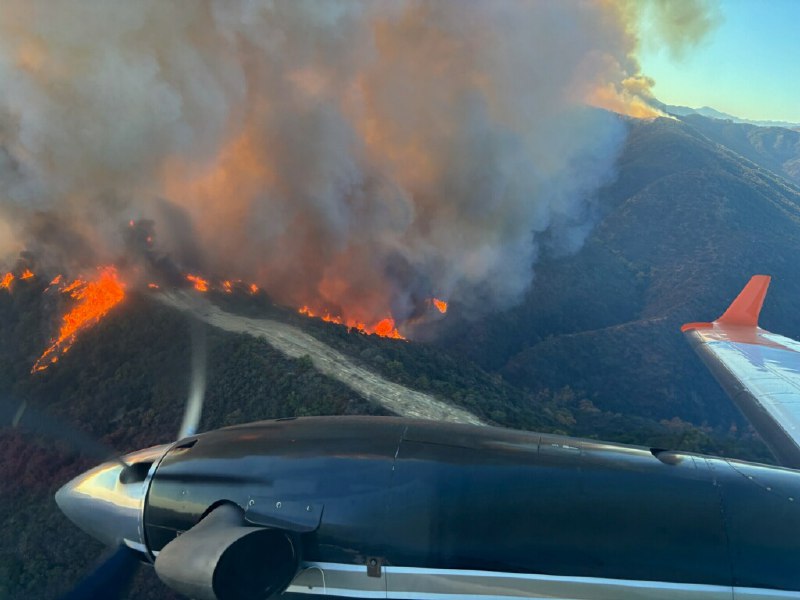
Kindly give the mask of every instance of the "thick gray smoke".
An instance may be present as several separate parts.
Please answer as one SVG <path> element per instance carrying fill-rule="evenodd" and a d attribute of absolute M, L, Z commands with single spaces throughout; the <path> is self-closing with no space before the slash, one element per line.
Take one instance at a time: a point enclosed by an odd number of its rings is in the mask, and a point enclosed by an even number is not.
<path fill-rule="evenodd" d="M 410 317 L 430 295 L 496 309 L 517 301 L 529 285 L 542 235 L 570 250 L 579 247 L 589 227 L 593 193 L 610 178 L 624 134 L 624 123 L 615 115 L 586 107 L 587 102 L 608 100 L 637 70 L 629 11 L 609 1 L 407 1 L 367 2 L 326 0 L 88 1 L 2 0 L 0 32 L 0 251 L 31 249 L 43 256 L 73 256 L 77 264 L 113 260 L 119 251 L 120 227 L 130 219 L 154 218 L 160 247 L 182 260 L 202 261 L 210 272 L 255 280 L 280 300 L 371 323 L 391 313 L 400 320 Z M 189 248 L 199 248 L 200 256 L 180 256 Z"/>

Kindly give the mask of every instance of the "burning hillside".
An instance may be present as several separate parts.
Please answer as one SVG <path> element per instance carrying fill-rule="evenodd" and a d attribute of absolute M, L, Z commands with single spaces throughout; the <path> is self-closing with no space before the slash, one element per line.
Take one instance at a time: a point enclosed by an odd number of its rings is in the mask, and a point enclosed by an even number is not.
<path fill-rule="evenodd" d="M 342 317 L 338 315 L 333 315 L 328 312 L 318 313 L 312 310 L 307 306 L 302 306 L 297 312 L 312 318 L 319 318 L 323 321 L 346 326 L 347 328 L 368 334 L 374 334 L 395 339 L 405 339 L 396 328 L 394 319 L 390 317 L 384 318 L 373 324 L 368 324 L 354 320 L 346 320 Z"/>
<path fill-rule="evenodd" d="M 577 250 L 591 227 L 595 190 L 614 177 L 614 161 L 625 135 L 626 121 L 593 105 L 652 118 L 648 85 L 635 59 L 639 3 L 625 1 L 545 2 L 350 1 L 249 3 L 200 0 L 178 10 L 170 3 L 134 3 L 111 0 L 78 10 L 68 4 L 47 5 L 46 18 L 26 0 L 9 0 L 0 19 L 0 125 L 0 220 L 0 254 L 27 248 L 53 273 L 79 273 L 116 261 L 123 252 L 118 225 L 155 220 L 161 231 L 160 247 L 203 286 L 201 273 L 235 273 L 288 306 L 304 307 L 324 317 L 392 335 L 428 308 L 433 295 L 460 299 L 474 315 L 518 302 L 527 289 L 540 249 Z M 680 2 L 681 41 L 692 43 L 711 25 L 699 2 Z M 157 247 L 152 231 L 136 227 L 137 243 L 147 252 Z M 651 10 L 669 12 L 673 3 L 653 3 Z"/>
<path fill-rule="evenodd" d="M 62 285 L 59 290 L 61 294 L 67 295 L 74 301 L 67 313 L 63 316 L 58 335 L 33 365 L 32 372 L 42 371 L 58 361 L 63 354 L 67 353 L 79 334 L 97 323 L 125 297 L 124 285 L 120 280 L 116 269 L 112 266 L 101 268 L 94 279 L 76 279 L 70 283 Z M 63 279 L 59 276 L 52 282 L 58 285 Z"/>
<path fill-rule="evenodd" d="M 72 346 L 79 334 L 95 325 L 125 298 L 125 287 L 114 266 L 107 266 L 98 269 L 93 278 L 77 278 L 69 282 L 60 274 L 56 275 L 45 289 L 43 293 L 58 292 L 67 298 L 67 310 L 60 319 L 61 323 L 58 332 L 47 348 L 35 362 L 31 370 L 32 373 L 43 371 L 60 359 Z M 21 282 L 36 279 L 36 275 L 29 267 L 24 267 L 17 273 L 10 271 L 0 276 L 0 289 L 12 293 L 15 281 Z"/>
<path fill-rule="evenodd" d="M 67 353 L 81 334 L 98 323 L 126 297 L 126 289 L 131 285 L 125 283 L 117 267 L 110 265 L 97 268 L 92 276 L 83 276 L 71 280 L 60 274 L 56 275 L 43 290 L 44 294 L 58 294 L 63 297 L 64 313 L 59 317 L 60 325 L 49 345 L 32 366 L 31 373 L 37 373 L 47 369 Z M 257 285 L 239 279 L 231 280 L 223 279 L 217 280 L 196 274 L 186 273 L 183 277 L 185 285 L 163 285 L 152 282 L 142 285 L 142 272 L 131 272 L 127 278 L 132 281 L 140 281 L 132 286 L 143 293 L 148 292 L 174 291 L 189 285 L 193 291 L 201 293 L 216 292 L 231 294 L 253 295 L 261 291 Z M 352 322 L 326 312 L 318 314 L 303 305 L 297 312 L 311 318 L 317 317 L 327 322 L 342 325 L 361 333 L 402 340 L 406 339 L 399 331 L 392 316 L 388 316 L 373 323 Z M 10 271 L 0 275 L 0 289 L 12 293 L 15 283 L 33 279 L 38 276 L 28 267 L 23 267 L 16 272 Z M 442 312 L 446 309 L 446 303 L 433 298 L 430 302 Z"/>

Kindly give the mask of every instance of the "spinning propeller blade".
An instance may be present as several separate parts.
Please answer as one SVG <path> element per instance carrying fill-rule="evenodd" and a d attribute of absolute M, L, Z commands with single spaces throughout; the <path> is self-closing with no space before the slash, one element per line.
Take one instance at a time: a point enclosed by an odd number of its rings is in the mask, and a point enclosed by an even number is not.
<path fill-rule="evenodd" d="M 0 423 L 9 425 L 13 428 L 20 428 L 41 435 L 62 440 L 78 452 L 92 457 L 102 462 L 113 460 L 121 462 L 123 466 L 128 466 L 119 458 L 119 454 L 115 450 L 89 435 L 69 425 L 33 408 L 24 400 L 20 402 L 6 395 L 0 402 Z"/>
<path fill-rule="evenodd" d="M 121 597 L 128 588 L 141 563 L 136 553 L 125 545 L 121 545 L 116 548 L 110 549 L 100 560 L 95 569 L 86 576 L 69 592 L 61 597 L 60 600 L 114 600 Z"/>
<path fill-rule="evenodd" d="M 206 331 L 204 325 L 197 319 L 191 318 L 190 325 L 192 351 L 191 358 L 191 381 L 183 418 L 178 435 L 178 440 L 191 435 L 197 432 L 198 426 L 201 418 L 206 386 L 207 348 Z"/>
<path fill-rule="evenodd" d="M 98 459 L 102 464 L 63 486 L 56 496 L 59 505 L 68 517 L 86 530 L 87 523 L 94 523 L 94 517 L 86 518 L 86 498 L 74 490 L 74 482 L 81 478 L 91 477 L 93 473 L 112 467 L 119 470 L 119 480 L 124 484 L 134 484 L 143 480 L 150 463 L 137 461 L 137 456 L 147 452 L 143 451 L 123 456 L 94 438 L 30 407 L 26 401 L 19 403 L 7 398 L 0 398 L 0 422 L 66 441 L 76 450 Z M 115 547 L 111 546 L 95 568 L 60 600 L 95 599 L 113 599 L 121 597 L 127 589 L 141 562 L 141 554 L 122 543 Z M 195 318 L 190 321 L 191 345 L 191 379 L 178 439 L 192 435 L 196 432 L 201 418 L 206 386 L 207 344 L 205 326 Z M 110 526 L 108 542 L 118 536 L 122 539 L 123 535 Z M 144 474 L 139 472 L 145 464 Z M 166 451 L 170 444 L 161 447 Z"/>

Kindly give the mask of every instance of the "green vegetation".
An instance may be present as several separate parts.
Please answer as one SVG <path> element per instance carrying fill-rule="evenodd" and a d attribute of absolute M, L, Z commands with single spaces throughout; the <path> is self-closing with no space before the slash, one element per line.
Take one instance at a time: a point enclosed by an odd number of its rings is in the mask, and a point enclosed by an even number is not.
<path fill-rule="evenodd" d="M 721 314 L 753 273 L 773 274 L 773 287 L 764 307 L 762 322 L 765 328 L 793 337 L 800 336 L 800 313 L 795 309 L 800 293 L 800 188 L 711 139 L 690 124 L 660 118 L 652 122 L 632 121 L 627 145 L 619 161 L 619 178 L 600 192 L 601 219 L 578 254 L 568 257 L 544 257 L 535 267 L 534 285 L 521 305 L 481 321 L 458 320 L 457 298 L 452 304 L 454 311 L 435 345 L 472 360 L 517 387 L 534 391 L 570 386 L 577 396 L 588 397 L 599 410 L 668 422 L 676 417 L 724 435 L 733 428 L 746 436 L 746 423 L 682 338 L 678 328 L 687 321 L 710 320 Z"/>
<path fill-rule="evenodd" d="M 626 150 L 620 160 L 618 180 L 600 192 L 598 211 L 603 216 L 581 251 L 573 257 L 546 256 L 536 267 L 536 283 L 521 306 L 474 321 L 462 317 L 467 308 L 454 297 L 447 318 L 432 326 L 431 342 L 404 342 L 363 335 L 273 305 L 266 295 L 211 295 L 225 310 L 291 322 L 384 377 L 463 407 L 498 425 L 669 448 L 677 448 L 771 462 L 768 453 L 684 342 L 678 330 L 684 321 L 712 318 L 721 312 L 751 274 L 764 271 L 775 276 L 775 287 L 764 308 L 764 326 L 800 338 L 800 313 L 793 309 L 800 292 L 800 189 L 685 122 L 659 120 L 632 123 Z M 58 365 L 33 377 L 28 371 L 54 331 L 59 299 L 42 291 L 44 284 L 34 279 L 0 292 L 0 399 L 10 416 L 24 398 L 30 407 L 124 452 L 173 439 L 178 429 L 189 382 L 190 340 L 188 317 L 145 296 L 132 295 L 99 326 L 84 334 Z M 0 430 L 0 512 L 0 600 L 55 596 L 76 581 L 103 549 L 69 523 L 56 508 L 52 495 L 59 486 L 97 461 L 76 453 L 64 436 L 50 436 L 5 427 Z M 259 339 L 207 328 L 209 358 L 208 389 L 201 429 L 275 417 L 328 414 L 387 414 L 342 384 L 317 372 L 308 357 L 290 360 Z M 147 568 L 136 580 L 130 598 L 171 598 Z"/>

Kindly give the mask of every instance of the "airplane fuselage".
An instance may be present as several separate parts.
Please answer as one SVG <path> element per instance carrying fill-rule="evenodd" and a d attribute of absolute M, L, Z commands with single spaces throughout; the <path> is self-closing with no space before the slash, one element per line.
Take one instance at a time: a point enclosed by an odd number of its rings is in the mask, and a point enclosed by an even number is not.
<path fill-rule="evenodd" d="M 143 514 L 143 549 L 151 558 L 221 501 L 240 506 L 248 524 L 285 530 L 298 550 L 301 568 L 288 593 L 402 598 L 511 597 L 586 598 L 800 598 L 800 472 L 691 454 L 510 430 L 391 418 L 337 417 L 279 420 L 237 426 L 187 438 L 173 445 L 149 471 Z"/>

